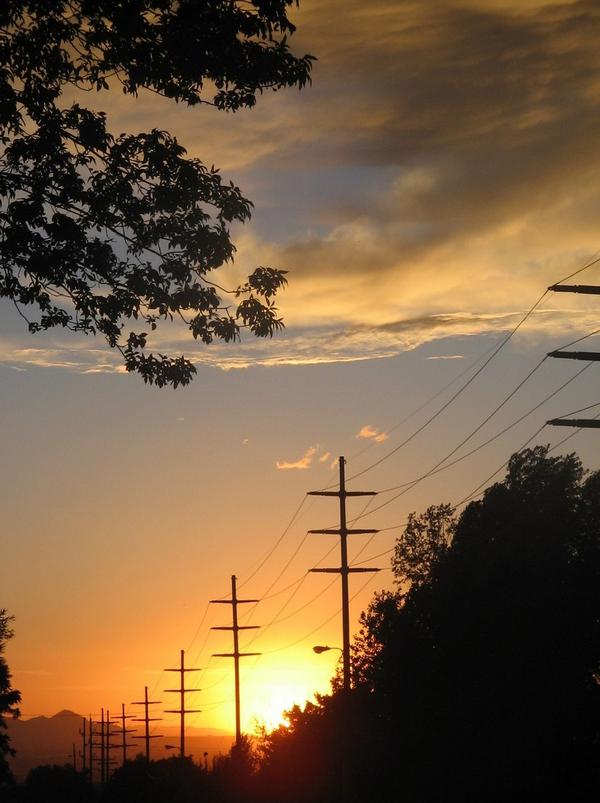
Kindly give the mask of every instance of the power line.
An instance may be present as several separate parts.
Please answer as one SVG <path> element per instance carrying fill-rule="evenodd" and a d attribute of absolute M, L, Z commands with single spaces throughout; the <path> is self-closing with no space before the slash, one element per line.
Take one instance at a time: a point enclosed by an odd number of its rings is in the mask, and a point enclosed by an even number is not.
<path fill-rule="evenodd" d="M 308 537 L 308 532 L 305 533 L 300 542 L 280 572 L 267 589 L 266 594 L 270 592 L 287 570 L 306 541 Z M 243 621 L 249 621 L 252 616 L 253 615 L 260 600 L 258 600 L 252 607 Z"/>
<path fill-rule="evenodd" d="M 319 592 L 308 601 L 304 603 L 297 609 L 283 617 L 278 616 L 269 623 L 269 627 L 289 620 L 313 604 L 327 592 L 336 582 L 335 578 Z M 352 563 L 352 566 L 357 564 Z"/>
<path fill-rule="evenodd" d="M 466 502 L 471 500 L 483 486 L 504 468 L 507 466 L 509 461 L 505 461 L 502 465 L 489 476 L 487 480 L 470 493 L 453 507 L 458 507 Z M 564 437 L 554 445 L 550 447 L 548 451 L 552 452 L 559 448 L 582 431 L 580 427 Z M 353 563 L 352 565 L 360 565 L 390 554 L 395 550 L 395 545 L 389 549 L 385 550 L 362 561 Z M 525 442 L 517 452 L 521 451 L 544 429 L 545 423 Z M 406 526 L 407 522 L 380 529 L 380 532 L 396 529 L 400 529 Z M 592 418 L 600 419 L 600 411 Z M 599 405 L 590 405 L 593 407 Z"/>
<path fill-rule="evenodd" d="M 600 252 L 596 251 L 592 258 L 593 259 L 583 266 L 567 276 L 566 276 L 554 283 L 555 284 L 561 284 L 566 281 L 582 272 L 586 270 L 590 267 L 600 262 L 600 258 L 596 255 Z"/>
<path fill-rule="evenodd" d="M 264 652 L 263 655 L 268 655 L 287 650 L 305 641 L 313 635 L 318 632 L 341 613 L 342 608 L 340 607 L 330 616 L 319 625 L 304 636 L 287 645 Z M 371 573 L 364 584 L 350 597 L 350 602 L 357 598 L 376 575 Z"/>
<path fill-rule="evenodd" d="M 274 553 L 277 548 L 287 534 L 299 515 L 306 501 L 306 496 L 304 496 L 296 509 L 287 525 L 279 536 L 271 549 L 267 553 L 257 566 L 244 581 L 239 584 L 238 588 L 241 588 L 254 578 Z"/>
<path fill-rule="evenodd" d="M 425 401 L 420 404 L 398 422 L 392 428 L 385 428 L 388 435 L 400 428 L 405 423 L 416 415 L 438 398 L 448 389 L 457 382 L 470 371 L 489 354 L 497 347 L 494 343 L 490 348 L 469 363 L 470 364 L 445 385 Z M 375 443 L 372 439 L 364 448 L 350 457 L 347 462 L 352 462 L 375 446 Z"/>
<path fill-rule="evenodd" d="M 392 456 L 411 441 L 436 419 L 462 394 L 504 347 L 530 317 L 540 304 L 548 293 L 550 289 L 546 289 L 535 303 L 525 314 L 518 323 L 499 344 L 477 370 L 434 414 L 397 446 L 381 458 L 365 468 L 349 477 L 348 481 L 357 478 L 376 467 Z M 593 259 L 577 270 L 555 283 L 559 284 L 600 262 L 600 257 Z M 327 486 L 326 490 L 334 486 Z"/>
<path fill-rule="evenodd" d="M 564 415 L 569 416 L 577 414 L 581 412 L 584 412 L 600 405 L 600 402 L 597 402 L 582 408 L 563 414 Z"/>
<path fill-rule="evenodd" d="M 407 481 L 397 486 L 391 487 L 379 492 L 384 493 L 414 485 L 418 482 L 422 480 L 446 470 L 461 462 L 487 446 L 512 429 L 541 407 L 565 388 L 591 367 L 592 363 L 588 363 L 570 378 L 549 394 L 541 401 L 511 423 L 483 442 L 469 451 L 447 464 L 446 461 L 460 446 L 447 456 L 435 467 L 424 474 L 412 480 Z M 470 438 L 466 438 L 462 445 Z"/>
<path fill-rule="evenodd" d="M 483 421 L 473 430 L 450 452 L 434 466 L 421 476 L 397 486 L 386 489 L 380 493 L 385 493 L 400 488 L 404 489 L 397 494 L 363 515 L 371 515 L 385 507 L 408 492 L 420 482 L 452 466 L 475 453 L 512 428 L 554 396 L 582 374 L 586 370 L 590 367 L 591 363 L 589 363 L 581 369 L 572 377 L 551 393 L 542 401 L 510 425 L 474 449 L 445 466 L 449 458 L 459 450 L 499 412 L 502 408 L 523 386 L 543 364 L 549 355 L 545 355 L 538 363 L 526 376 Z M 598 333 L 600 329 L 597 329 L 567 344 L 563 348 L 570 346 Z"/>
<path fill-rule="evenodd" d="M 508 466 L 510 459 L 508 459 L 485 480 L 466 496 L 455 505 L 457 508 L 469 501 L 477 495 L 479 491 L 483 488 L 501 471 Z M 534 440 L 546 426 L 546 422 L 536 430 L 536 432 L 516 451 L 519 452 L 526 448 L 532 440 Z"/>
<path fill-rule="evenodd" d="M 576 429 L 576 430 L 571 432 L 566 436 L 559 441 L 553 446 L 549 449 L 549 453 L 550 452 L 554 451 L 561 446 L 567 441 L 574 437 L 582 431 L 581 427 Z M 591 418 L 596 419 L 600 418 L 600 412 Z"/>
<path fill-rule="evenodd" d="M 431 416 L 419 427 L 415 430 L 397 446 L 385 455 L 370 465 L 348 478 L 352 480 L 363 475 L 381 464 L 395 454 L 410 442 L 446 410 L 472 383 L 516 333 L 533 313 L 548 293 L 547 289 L 520 321 L 509 333 L 494 350 L 475 373 Z"/>

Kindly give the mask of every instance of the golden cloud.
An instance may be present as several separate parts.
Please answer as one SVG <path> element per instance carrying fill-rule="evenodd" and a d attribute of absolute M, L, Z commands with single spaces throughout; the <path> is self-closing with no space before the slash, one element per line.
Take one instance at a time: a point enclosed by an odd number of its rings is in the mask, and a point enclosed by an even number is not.
<path fill-rule="evenodd" d="M 364 439 L 371 440 L 376 443 L 381 443 L 387 440 L 389 436 L 387 432 L 381 431 L 373 427 L 369 424 L 362 427 L 355 437 L 358 439 Z"/>
<path fill-rule="evenodd" d="M 318 450 L 318 447 L 309 447 L 302 457 L 295 461 L 276 461 L 276 467 L 280 470 L 305 470 L 310 467 Z"/>

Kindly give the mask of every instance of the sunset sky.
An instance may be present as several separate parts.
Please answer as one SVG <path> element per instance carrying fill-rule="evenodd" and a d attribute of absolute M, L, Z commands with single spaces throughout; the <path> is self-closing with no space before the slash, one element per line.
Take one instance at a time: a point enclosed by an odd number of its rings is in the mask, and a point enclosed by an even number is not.
<path fill-rule="evenodd" d="M 238 258 L 221 276 L 230 285 L 262 264 L 289 270 L 289 286 L 278 299 L 287 329 L 272 340 L 206 347 L 193 342 L 177 327 L 161 329 L 152 344 L 164 351 L 184 353 L 197 364 L 198 376 L 188 389 L 158 390 L 127 374 L 103 341 L 60 334 L 30 335 L 9 303 L 0 306 L 0 402 L 2 413 L 2 606 L 17 617 L 7 656 L 26 718 L 67 708 L 86 714 L 141 698 L 145 684 L 169 709 L 171 680 L 161 669 L 177 665 L 180 648 L 204 673 L 192 683 L 205 689 L 188 701 L 204 712 L 189 719 L 195 727 L 233 728 L 233 674 L 231 661 L 210 656 L 231 649 L 230 634 L 208 628 L 230 623 L 230 608 L 207 600 L 230 595 L 230 574 L 239 576 L 240 596 L 265 599 L 258 606 L 244 606 L 242 622 L 264 626 L 242 636 L 242 648 L 264 654 L 244 661 L 242 676 L 243 727 L 252 731 L 255 719 L 274 725 L 284 708 L 327 688 L 340 653 L 313 654 L 312 644 L 341 645 L 339 578 L 305 572 L 313 566 L 338 566 L 337 540 L 305 532 L 337 523 L 336 500 L 308 498 L 285 533 L 306 492 L 336 483 L 338 454 L 349 459 L 350 489 L 383 491 L 422 476 L 456 448 L 516 387 L 547 353 L 600 327 L 600 297 L 549 293 L 506 346 L 455 401 L 408 443 L 392 453 L 458 390 L 550 286 L 600 255 L 600 8 L 595 0 L 568 2 L 488 0 L 398 2 L 393 0 L 303 0 L 291 16 L 298 27 L 292 49 L 316 55 L 312 87 L 262 95 L 255 109 L 230 115 L 206 107 L 187 109 L 142 92 L 137 100 L 117 92 L 84 97 L 86 103 L 107 111 L 112 132 L 166 128 L 203 162 L 216 165 L 256 204 L 251 222 L 234 230 Z M 473 456 L 419 483 L 396 500 L 401 487 L 375 498 L 360 525 L 384 530 L 374 537 L 354 536 L 350 560 L 384 569 L 378 574 L 351 578 L 353 632 L 374 591 L 393 587 L 388 555 L 362 562 L 391 548 L 408 513 L 438 502 L 458 503 L 494 472 L 550 418 L 599 402 L 597 366 L 593 364 L 554 397 Z M 451 459 L 461 456 L 513 423 L 584 368 L 586 363 L 547 359 L 524 385 Z M 598 468 L 599 433 L 577 433 L 563 448 L 578 451 L 588 468 Z M 571 431 L 547 427 L 531 443 L 557 443 Z M 600 262 L 573 280 L 600 285 Z M 589 337 L 581 348 L 600 351 L 599 338 Z M 360 513 L 365 502 L 353 501 L 350 512 Z"/>

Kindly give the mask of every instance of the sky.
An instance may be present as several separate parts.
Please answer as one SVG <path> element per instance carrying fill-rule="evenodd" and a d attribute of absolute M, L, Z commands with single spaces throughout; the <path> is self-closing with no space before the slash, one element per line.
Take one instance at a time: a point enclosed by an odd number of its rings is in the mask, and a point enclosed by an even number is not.
<path fill-rule="evenodd" d="M 336 538 L 305 532 L 336 524 L 336 500 L 306 498 L 306 492 L 335 484 L 337 456 L 346 455 L 350 489 L 380 491 L 359 524 L 383 530 L 375 536 L 352 536 L 351 561 L 383 570 L 351 578 L 352 632 L 375 591 L 394 587 L 388 556 L 408 514 L 439 502 L 459 503 L 498 477 L 511 453 L 526 444 L 566 442 L 592 470 L 599 468 L 595 433 L 542 426 L 546 420 L 598 402 L 597 366 L 543 356 L 597 329 L 600 298 L 543 291 L 599 256 L 600 10 L 595 2 L 327 0 L 303 0 L 294 12 L 293 50 L 317 56 L 310 88 L 263 94 L 255 108 L 230 115 L 206 107 L 187 109 L 142 92 L 137 101 L 114 91 L 85 99 L 107 113 L 112 132 L 168 128 L 190 152 L 238 184 L 255 205 L 251 222 L 233 229 L 237 260 L 223 272 L 223 281 L 234 282 L 261 264 L 287 269 L 289 285 L 277 301 L 287 329 L 272 340 L 203 347 L 177 328 L 161 329 L 154 345 L 193 359 L 199 372 L 191 387 L 174 391 L 145 387 L 99 339 L 28 334 L 8 303 L 0 307 L 1 492 L 3 546 L 0 604 L 14 614 L 16 635 L 6 652 L 25 718 L 69 708 L 85 714 L 140 699 L 145 684 L 170 709 L 166 668 L 177 666 L 180 648 L 201 672 L 193 682 L 204 690 L 190 698 L 193 726 L 233 730 L 232 661 L 210 655 L 231 650 L 230 634 L 208 628 L 229 623 L 229 606 L 207 603 L 230 593 L 230 575 L 238 575 L 241 595 L 262 602 L 244 606 L 243 623 L 262 626 L 242 635 L 242 649 L 263 654 L 243 661 L 242 725 L 277 724 L 284 708 L 328 689 L 340 652 L 312 653 L 315 643 L 341 647 L 340 589 L 337 577 L 306 572 L 314 566 L 337 566 Z M 454 460 L 494 437 L 485 448 L 414 485 L 386 491 L 423 476 L 444 459 Z M 572 280 L 600 285 L 600 263 Z M 542 296 L 540 303 L 485 368 L 484 363 Z M 350 516 L 359 516 L 365 502 L 351 501 Z M 581 347 L 600 350 L 592 336 Z M 473 381 L 445 406 L 479 368 Z"/>

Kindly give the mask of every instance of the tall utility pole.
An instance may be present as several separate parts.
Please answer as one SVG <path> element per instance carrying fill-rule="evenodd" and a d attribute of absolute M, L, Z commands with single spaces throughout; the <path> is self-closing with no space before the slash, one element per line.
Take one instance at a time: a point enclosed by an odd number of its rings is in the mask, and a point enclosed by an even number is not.
<path fill-rule="evenodd" d="M 349 583 L 348 583 L 349 573 L 378 572 L 379 568 L 353 567 L 348 566 L 347 536 L 355 534 L 374 534 L 380 531 L 376 529 L 351 529 L 347 528 L 346 505 L 346 497 L 376 496 L 377 492 L 369 491 L 347 491 L 345 485 L 345 457 L 339 456 L 339 491 L 310 491 L 308 495 L 339 498 L 340 524 L 338 529 L 323 529 L 309 530 L 308 533 L 319 534 L 332 534 L 339 535 L 340 541 L 341 560 L 339 568 L 312 568 L 310 572 L 325 573 L 337 573 L 341 575 L 342 598 L 342 630 L 343 684 L 344 690 L 348 691 L 351 686 L 350 653 Z"/>
<path fill-rule="evenodd" d="M 202 690 L 198 688 L 185 688 L 185 672 L 197 672 L 201 670 L 197 668 L 185 668 L 185 654 L 183 648 L 180 652 L 180 668 L 168 668 L 163 671 L 170 672 L 176 672 L 180 673 L 180 685 L 179 689 L 166 689 L 165 691 L 171 693 L 178 693 L 180 696 L 180 709 L 166 710 L 165 713 L 178 713 L 180 716 L 180 757 L 185 759 L 185 715 L 191 713 L 201 713 L 200 709 L 186 709 L 185 702 L 185 693 L 198 692 Z"/>
<path fill-rule="evenodd" d="M 600 361 L 600 353 L 583 351 L 572 351 L 556 350 L 549 353 L 548 356 L 556 358 L 579 360 L 590 362 L 595 361 Z M 600 428 L 600 420 L 596 419 L 576 419 L 556 418 L 545 422 L 549 425 L 560 426 L 567 426 L 579 428 Z M 570 285 L 556 284 L 549 287 L 548 290 L 559 292 L 570 292 L 582 294 L 600 295 L 600 286 L 590 285 Z"/>
<path fill-rule="evenodd" d="M 125 715 L 125 704 L 122 702 L 121 709 L 121 714 L 115 718 L 121 720 L 121 730 L 113 731 L 113 735 L 121 735 L 122 737 L 120 746 L 122 750 L 122 762 L 124 766 L 127 759 L 127 747 L 135 747 L 135 745 L 127 742 L 127 734 L 134 733 L 136 729 L 132 728 L 130 729 L 126 728 L 126 720 L 131 719 L 135 719 L 134 715 Z"/>
<path fill-rule="evenodd" d="M 144 736 L 134 736 L 135 739 L 145 739 L 145 752 L 146 760 L 150 762 L 150 739 L 155 738 L 162 738 L 162 735 L 150 735 L 150 722 L 162 720 L 160 717 L 152 718 L 149 715 L 149 706 L 154 705 L 161 704 L 161 701 L 150 701 L 148 698 L 148 687 L 144 686 L 144 701 L 132 701 L 131 705 L 144 705 L 144 717 L 140 718 L 133 718 L 133 722 L 145 722 L 145 732 Z"/>
<path fill-rule="evenodd" d="M 238 623 L 238 612 L 237 608 L 239 604 L 255 603 L 259 601 L 255 599 L 238 599 L 237 595 L 236 580 L 236 575 L 231 575 L 231 600 L 220 599 L 210 600 L 211 603 L 220 604 L 230 604 L 232 607 L 232 625 L 212 627 L 213 630 L 228 630 L 233 632 L 233 653 L 222 653 L 212 654 L 216 657 L 226 657 L 234 659 L 235 705 L 236 746 L 240 748 L 241 742 L 241 714 L 239 661 L 240 657 L 256 656 L 262 653 L 250 652 L 241 653 L 239 650 L 239 630 L 258 629 L 259 626 L 255 625 L 240 626 Z"/>

